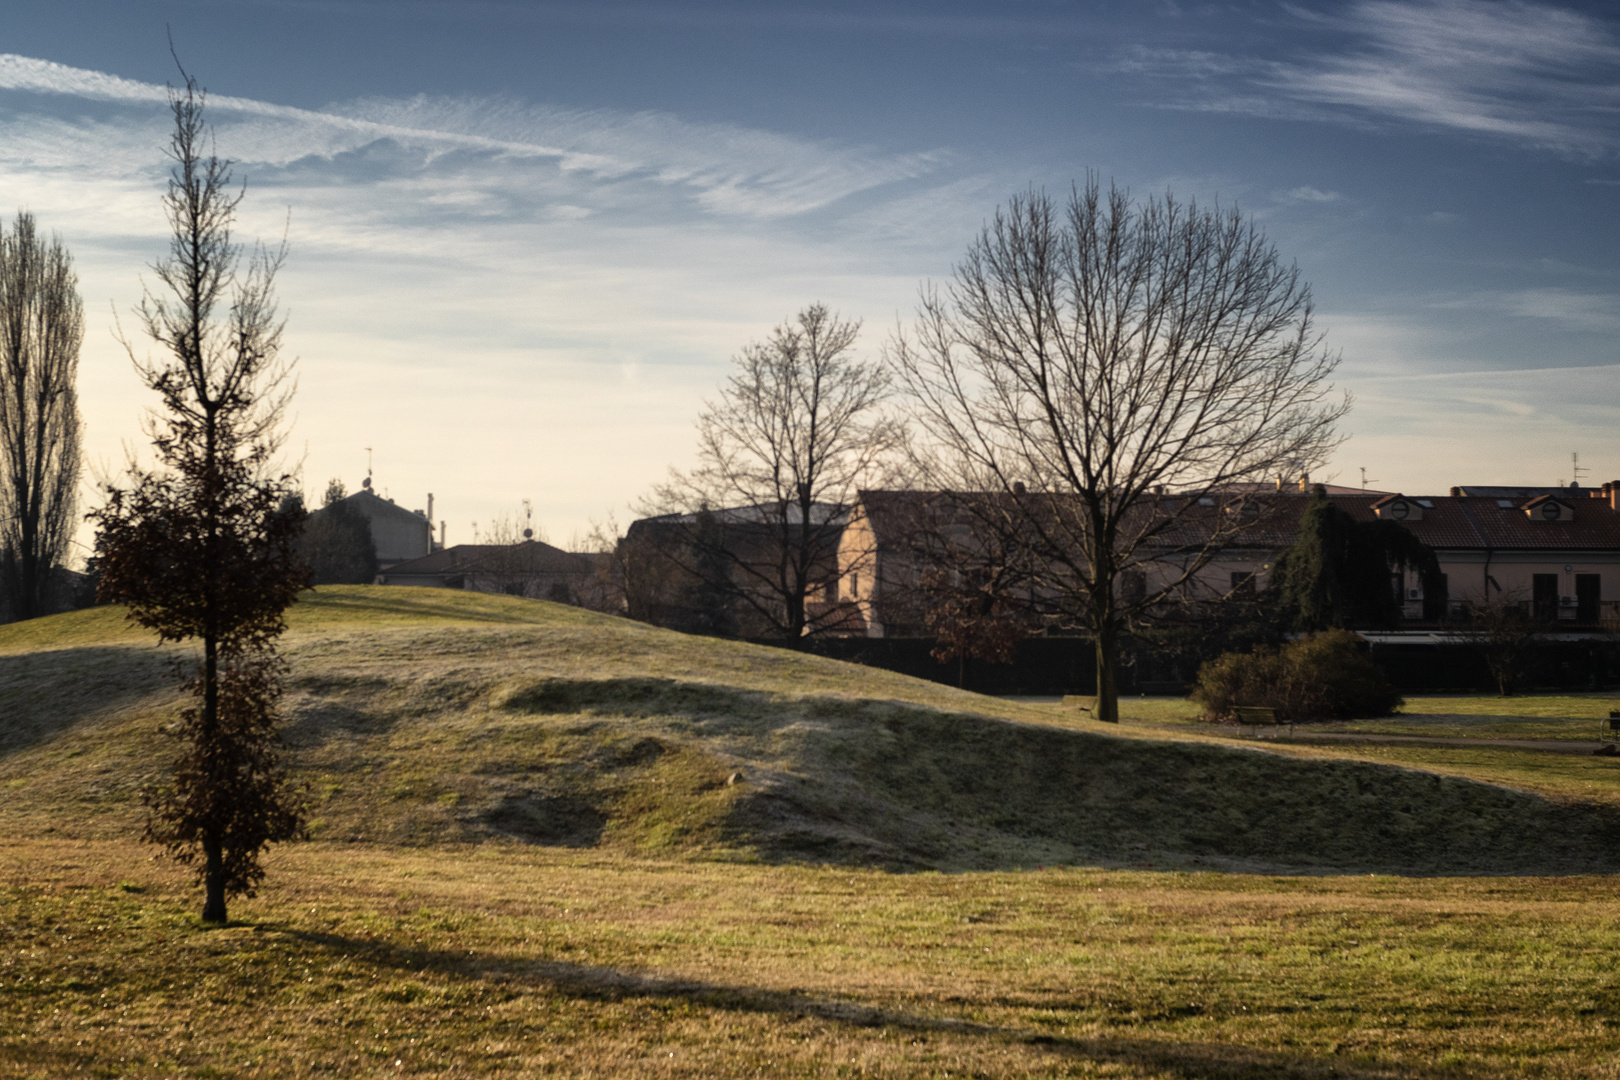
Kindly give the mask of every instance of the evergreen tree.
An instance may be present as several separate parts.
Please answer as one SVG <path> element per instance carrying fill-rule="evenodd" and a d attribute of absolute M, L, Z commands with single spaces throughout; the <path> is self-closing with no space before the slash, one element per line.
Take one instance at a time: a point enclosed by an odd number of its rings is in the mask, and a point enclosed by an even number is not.
<path fill-rule="evenodd" d="M 129 604 L 129 619 L 157 632 L 160 641 L 197 641 L 201 647 L 197 665 L 178 660 L 192 704 L 182 710 L 176 734 L 185 742 L 171 782 L 145 791 L 150 814 L 145 835 L 197 870 L 205 888 L 204 921 L 225 922 L 227 895 L 251 895 L 264 874 L 259 857 L 266 844 L 293 839 L 303 833 L 303 804 L 279 765 L 278 706 L 285 663 L 275 650 L 288 607 L 308 580 L 295 548 L 303 516 L 300 505 L 288 502 L 289 478 L 271 470 L 290 389 L 287 366 L 276 360 L 282 331 L 271 288 L 281 255 L 260 252 L 240 274 L 241 250 L 229 233 L 241 193 L 233 190 L 229 163 L 203 151 L 211 139 L 202 118 L 204 93 L 188 76 L 183 92 L 170 93 L 176 126 L 169 149 L 175 165 L 164 204 L 172 229 L 170 255 L 153 268 L 169 295 L 146 296 L 138 310 L 145 332 L 169 354 L 163 361 L 136 361 L 137 372 L 161 403 L 148 424 L 160 469 L 131 471 L 129 488 L 109 487 L 106 504 L 92 515 L 100 525 L 97 547 L 101 599 Z"/>
<path fill-rule="evenodd" d="M 1400 524 L 1392 521 L 1359 522 L 1331 503 L 1321 485 L 1314 486 L 1301 517 L 1296 541 L 1279 559 L 1272 575 L 1279 605 L 1295 630 L 1308 633 L 1332 628 L 1380 628 L 1398 625 L 1402 602 L 1395 589 L 1394 577 L 1413 568 L 1421 573 L 1427 588 L 1438 587 L 1439 565 L 1434 553 Z"/>

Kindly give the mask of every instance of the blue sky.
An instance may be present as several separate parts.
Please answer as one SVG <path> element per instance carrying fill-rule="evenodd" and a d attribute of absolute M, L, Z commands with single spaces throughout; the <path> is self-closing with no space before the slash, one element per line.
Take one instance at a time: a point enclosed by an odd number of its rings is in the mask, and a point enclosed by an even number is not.
<path fill-rule="evenodd" d="M 249 184 L 240 236 L 289 237 L 292 252 L 280 282 L 301 379 L 292 442 L 312 493 L 334 474 L 356 485 L 372 446 L 379 486 L 412 508 L 431 490 L 454 543 L 527 497 L 556 543 L 632 500 L 693 451 L 692 420 L 740 347 L 814 299 L 866 321 L 861 347 L 875 353 L 924 280 L 944 276 L 1000 200 L 1033 184 L 1061 191 L 1090 168 L 1133 189 L 1238 204 L 1303 271 L 1356 404 L 1331 471 L 1338 482 L 1431 494 L 1459 484 L 1567 481 L 1574 451 L 1596 481 L 1620 477 L 1620 244 L 1620 27 L 1604 5 L 1477 2 L 1260 3 L 554 3 L 333 0 L 11 2 L 0 30 L 0 207 L 28 207 L 75 251 L 91 322 L 80 376 L 92 456 L 112 467 L 138 439 L 142 394 L 111 331 L 139 296 L 142 269 L 163 251 L 164 84 L 175 79 L 164 30 L 210 93 L 220 146 Z"/>

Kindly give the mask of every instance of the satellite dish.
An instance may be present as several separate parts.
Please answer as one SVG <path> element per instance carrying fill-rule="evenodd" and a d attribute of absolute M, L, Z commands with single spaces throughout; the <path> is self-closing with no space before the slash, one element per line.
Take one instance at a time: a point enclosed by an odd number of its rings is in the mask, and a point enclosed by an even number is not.
<path fill-rule="evenodd" d="M 368 475 L 362 482 L 362 489 L 370 489 L 372 482 L 371 478 Z"/>
<path fill-rule="evenodd" d="M 533 529 L 526 528 L 522 533 L 524 540 L 532 540 L 533 536 Z"/>

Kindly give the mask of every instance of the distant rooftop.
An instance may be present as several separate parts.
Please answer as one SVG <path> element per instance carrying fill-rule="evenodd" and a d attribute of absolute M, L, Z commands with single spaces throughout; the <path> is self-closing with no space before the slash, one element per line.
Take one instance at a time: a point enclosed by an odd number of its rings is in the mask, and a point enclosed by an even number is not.
<path fill-rule="evenodd" d="M 1569 498 L 1587 498 L 1603 494 L 1602 487 L 1587 487 L 1575 484 L 1560 486 L 1470 485 L 1454 486 L 1449 490 L 1452 497 L 1527 499 L 1547 495 Z"/>

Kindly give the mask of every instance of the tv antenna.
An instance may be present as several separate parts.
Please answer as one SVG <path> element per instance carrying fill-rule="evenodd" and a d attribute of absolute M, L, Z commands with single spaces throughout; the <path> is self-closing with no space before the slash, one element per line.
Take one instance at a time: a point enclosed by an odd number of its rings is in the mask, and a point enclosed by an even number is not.
<path fill-rule="evenodd" d="M 1572 463 L 1571 486 L 1576 487 L 1581 487 L 1581 474 L 1590 472 L 1590 469 L 1579 465 L 1579 457 L 1578 452 L 1571 452 Z"/>
<path fill-rule="evenodd" d="M 373 464 L 372 462 L 373 448 L 368 446 L 363 448 L 367 454 L 367 479 L 369 480 L 373 474 Z"/>
<path fill-rule="evenodd" d="M 1360 467 L 1361 481 L 1361 488 L 1364 492 L 1367 488 L 1369 481 L 1367 474 L 1367 469 L 1364 467 Z"/>

